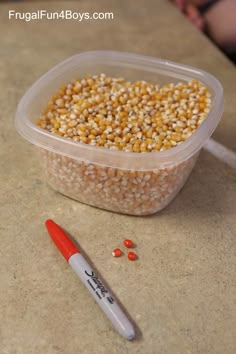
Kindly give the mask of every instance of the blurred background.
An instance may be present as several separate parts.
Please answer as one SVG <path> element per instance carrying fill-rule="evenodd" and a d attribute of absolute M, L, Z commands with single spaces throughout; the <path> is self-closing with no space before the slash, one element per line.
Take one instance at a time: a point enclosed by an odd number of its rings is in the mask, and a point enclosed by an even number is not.
<path fill-rule="evenodd" d="M 235 63 L 236 61 L 236 0 L 173 0 L 174 4 L 184 13 L 193 24 L 195 26 L 206 35 Z"/>
<path fill-rule="evenodd" d="M 236 0 L 162 0 L 165 1 L 171 1 L 192 23 L 200 31 L 210 38 L 215 45 L 236 65 Z M 29 2 L 36 3 L 38 0 L 0 0 L 0 3 L 6 3 Z M 45 0 L 45 2 L 50 2 L 55 0 Z M 119 1 L 116 6 L 120 6 Z"/>

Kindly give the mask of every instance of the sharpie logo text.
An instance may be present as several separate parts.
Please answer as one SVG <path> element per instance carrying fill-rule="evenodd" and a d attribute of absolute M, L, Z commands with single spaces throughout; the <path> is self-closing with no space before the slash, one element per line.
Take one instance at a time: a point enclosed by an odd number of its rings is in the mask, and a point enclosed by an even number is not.
<path fill-rule="evenodd" d="M 92 273 L 90 274 L 86 271 L 85 270 L 85 274 L 90 277 L 93 281 L 93 282 L 96 286 L 96 290 L 99 289 L 101 293 L 102 296 L 104 297 L 108 292 L 106 288 L 105 288 L 103 284 L 96 275 L 94 271 L 90 272 Z"/>

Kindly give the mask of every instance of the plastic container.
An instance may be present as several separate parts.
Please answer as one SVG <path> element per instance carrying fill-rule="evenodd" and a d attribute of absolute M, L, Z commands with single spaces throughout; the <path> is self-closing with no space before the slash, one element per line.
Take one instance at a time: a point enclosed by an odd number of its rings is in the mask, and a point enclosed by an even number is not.
<path fill-rule="evenodd" d="M 214 131 L 221 117 L 223 110 L 223 90 L 218 80 L 204 71 L 164 60 L 121 52 L 105 51 L 93 51 L 76 55 L 62 62 L 49 71 L 33 84 L 21 100 L 18 106 L 16 116 L 16 126 L 22 136 L 39 148 L 39 161 L 42 166 L 49 184 L 56 190 L 67 196 L 84 203 L 97 207 L 121 213 L 136 215 L 145 215 L 154 213 L 164 208 L 175 197 L 186 181 L 195 163 L 201 148 Z M 117 77 L 123 77 L 127 80 L 144 80 L 158 84 L 182 82 L 197 79 L 207 86 L 212 96 L 212 107 L 208 116 L 195 133 L 184 142 L 176 147 L 161 152 L 139 153 L 112 150 L 76 142 L 50 133 L 36 126 L 35 121 L 41 114 L 51 96 L 58 90 L 59 86 L 89 74 L 100 74 L 101 72 Z"/>

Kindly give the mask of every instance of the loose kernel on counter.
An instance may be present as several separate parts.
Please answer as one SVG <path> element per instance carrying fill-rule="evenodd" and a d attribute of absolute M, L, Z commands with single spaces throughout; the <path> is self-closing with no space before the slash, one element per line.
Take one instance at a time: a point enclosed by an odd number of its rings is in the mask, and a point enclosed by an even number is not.
<path fill-rule="evenodd" d="M 83 143 L 111 149 L 142 153 L 165 150 L 180 144 L 193 134 L 209 113 L 211 105 L 211 96 L 208 88 L 198 81 L 193 80 L 186 83 L 168 84 L 161 87 L 157 85 L 141 81 L 132 82 L 126 81 L 122 78 L 114 78 L 101 74 L 87 77 L 74 81 L 64 86 L 51 98 L 44 112 L 36 122 L 38 126 L 52 133 Z"/>
<path fill-rule="evenodd" d="M 112 256 L 115 257 L 120 257 L 122 255 L 122 251 L 118 248 L 114 249 L 112 252 Z"/>
<path fill-rule="evenodd" d="M 135 253 L 133 252 L 129 252 L 128 255 L 128 259 L 132 261 L 136 260 L 137 257 Z"/>
<path fill-rule="evenodd" d="M 125 247 L 129 248 L 133 247 L 133 241 L 128 239 L 125 239 L 123 242 L 123 243 L 125 246 Z"/>

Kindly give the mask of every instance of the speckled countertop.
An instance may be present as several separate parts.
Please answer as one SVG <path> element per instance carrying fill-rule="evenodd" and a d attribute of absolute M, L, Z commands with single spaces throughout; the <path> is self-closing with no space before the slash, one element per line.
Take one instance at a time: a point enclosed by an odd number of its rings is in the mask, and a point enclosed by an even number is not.
<path fill-rule="evenodd" d="M 185 354 L 189 353 L 234 354 L 236 350 L 236 218 L 236 172 L 203 150 L 198 162 L 188 182 L 173 203 L 163 211 L 150 217 L 134 217 L 115 214 L 87 206 L 69 199 L 53 191 L 43 180 L 34 147 L 20 137 L 14 127 L 14 115 L 18 101 L 28 87 L 44 72 L 65 58 L 79 52 L 98 49 L 114 49 L 154 56 L 189 64 L 204 69 L 217 76 L 222 82 L 225 92 L 225 114 L 213 137 L 232 150 L 236 149 L 235 67 L 167 1 L 160 0 L 114 1 L 102 0 L 97 4 L 91 0 L 76 1 L 19 3 L 0 5 L 0 85 L 1 89 L 0 152 L 0 219 L 1 240 L 0 248 L 0 354 L 75 354 L 117 354 L 126 353 L 155 354 Z M 117 334 L 51 242 L 44 227 L 44 220 L 49 217 L 54 218 L 76 239 L 115 293 L 138 327 L 136 340 L 130 343 Z M 66 21 L 44 21 L 28 22 L 8 20 L 8 11 L 10 7 L 22 11 L 72 9 L 78 11 L 114 11 L 115 19 L 111 21 L 78 22 Z M 118 246 L 122 237 L 133 238 L 137 244 L 138 261 L 133 263 L 111 257 L 111 248 Z"/>

